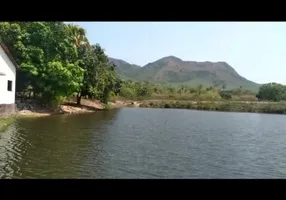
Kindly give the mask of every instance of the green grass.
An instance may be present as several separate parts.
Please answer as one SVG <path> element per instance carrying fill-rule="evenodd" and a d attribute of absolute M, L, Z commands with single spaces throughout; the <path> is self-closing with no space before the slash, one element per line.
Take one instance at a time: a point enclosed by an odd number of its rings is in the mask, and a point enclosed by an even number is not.
<path fill-rule="evenodd" d="M 109 103 L 102 105 L 104 106 L 103 110 L 108 110 L 112 109 L 112 105 Z"/>
<path fill-rule="evenodd" d="M 4 132 L 9 126 L 11 124 L 12 124 L 15 119 L 15 116 L 9 116 L 7 117 L 0 117 L 0 132 Z"/>

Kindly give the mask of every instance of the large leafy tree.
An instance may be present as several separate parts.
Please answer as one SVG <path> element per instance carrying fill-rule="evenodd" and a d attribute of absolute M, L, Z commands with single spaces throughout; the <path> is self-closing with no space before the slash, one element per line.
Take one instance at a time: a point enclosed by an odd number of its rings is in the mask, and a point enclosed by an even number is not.
<path fill-rule="evenodd" d="M 269 83 L 261 86 L 257 95 L 257 98 L 261 100 L 265 100 L 276 101 L 286 100 L 286 86 L 276 83 Z"/>
<path fill-rule="evenodd" d="M 104 51 L 99 44 L 93 45 L 86 44 L 78 47 L 78 53 L 80 60 L 79 64 L 84 71 L 84 78 L 81 86 L 77 94 L 77 104 L 80 104 L 82 96 L 88 96 L 92 98 L 96 98 L 100 100 L 105 103 L 109 100 L 110 96 L 117 91 L 118 83 L 118 78 L 114 70 L 115 66 L 110 63 L 107 56 Z"/>
<path fill-rule="evenodd" d="M 69 33 L 66 29 L 66 25 L 61 22 L 17 22 L 5 23 L 0 23 L 0 36 L 16 59 L 20 67 L 21 74 L 20 81 L 25 86 L 30 85 L 32 88 L 34 93 L 42 97 L 43 100 L 50 101 L 56 100 L 61 97 L 69 96 L 81 86 L 84 71 L 79 67 L 79 63 L 73 58 L 77 57 L 77 50 Z"/>
<path fill-rule="evenodd" d="M 107 103 L 112 93 L 116 92 L 117 88 L 118 78 L 115 72 L 115 66 L 109 62 L 108 58 L 104 51 L 99 44 L 92 46 L 93 50 L 93 54 L 94 53 L 96 57 L 95 62 L 96 60 L 96 70 L 94 70 L 91 76 L 93 81 L 89 88 L 89 91 L 93 97 L 97 98 L 104 103 Z"/>

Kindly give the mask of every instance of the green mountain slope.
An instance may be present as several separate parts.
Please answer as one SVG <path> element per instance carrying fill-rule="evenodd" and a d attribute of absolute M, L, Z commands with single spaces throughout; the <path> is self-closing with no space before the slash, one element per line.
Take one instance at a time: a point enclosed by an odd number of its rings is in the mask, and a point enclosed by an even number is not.
<path fill-rule="evenodd" d="M 135 65 L 130 64 L 122 60 L 111 58 L 109 59 L 117 66 L 116 71 L 122 78 L 140 81 L 148 81 L 156 83 L 167 83 L 177 85 L 183 85 L 196 86 L 199 84 L 206 86 L 210 86 L 221 87 L 225 85 L 227 89 L 237 88 L 242 86 L 244 89 L 257 90 L 259 86 L 259 84 L 252 82 L 241 76 L 228 64 L 225 62 L 206 62 L 184 61 L 176 57 L 172 56 L 168 56 L 160 59 L 154 62 L 148 64 L 142 67 Z"/>
<path fill-rule="evenodd" d="M 116 65 L 116 71 L 120 77 L 127 79 L 132 79 L 138 76 L 139 72 L 141 68 L 141 67 L 137 65 L 133 65 L 128 63 L 124 61 L 119 59 L 109 58 L 109 61 Z"/>

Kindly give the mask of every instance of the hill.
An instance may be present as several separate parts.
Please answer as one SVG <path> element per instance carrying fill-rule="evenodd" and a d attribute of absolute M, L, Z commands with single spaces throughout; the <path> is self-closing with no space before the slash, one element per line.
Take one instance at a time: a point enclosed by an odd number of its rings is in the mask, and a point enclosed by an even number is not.
<path fill-rule="evenodd" d="M 204 86 L 208 86 L 223 87 L 224 84 L 227 89 L 239 88 L 241 86 L 245 89 L 254 90 L 258 90 L 259 84 L 253 82 L 239 75 L 228 63 L 224 62 L 208 62 L 184 61 L 174 56 L 169 56 L 160 59 L 154 62 L 149 63 L 145 66 L 141 67 L 137 65 L 131 64 L 125 61 L 113 58 L 109 58 L 111 63 L 112 62 L 117 66 L 116 71 L 121 78 L 142 81 L 149 81 L 155 83 L 168 83 L 174 85 L 181 85 L 196 86 L 200 84 Z"/>

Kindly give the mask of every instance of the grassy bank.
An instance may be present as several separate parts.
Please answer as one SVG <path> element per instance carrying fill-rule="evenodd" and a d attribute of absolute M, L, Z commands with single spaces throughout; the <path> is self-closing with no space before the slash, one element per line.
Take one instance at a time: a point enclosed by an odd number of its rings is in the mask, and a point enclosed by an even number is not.
<path fill-rule="evenodd" d="M 161 100 L 165 101 L 166 100 L 185 101 L 221 101 L 225 99 L 221 98 L 219 94 L 208 92 L 209 93 L 201 94 L 153 94 L 150 96 L 145 96 L 125 97 L 118 96 L 113 98 L 113 100 L 128 101 L 128 100 L 132 101 L 136 101 L 155 100 Z M 232 95 L 232 98 L 227 100 L 228 101 L 257 101 L 255 95 L 239 95 L 241 96 L 236 95 Z"/>
<path fill-rule="evenodd" d="M 12 124 L 15 119 L 15 116 L 9 116 L 7 117 L 0 117 L 0 132 L 4 132 L 8 127 L 8 126 Z"/>
<path fill-rule="evenodd" d="M 286 103 L 263 102 L 246 102 L 224 101 L 185 101 L 163 100 L 155 100 L 153 101 L 144 101 L 140 102 L 140 107 L 155 108 L 177 108 L 201 110 L 219 111 L 232 112 L 245 112 L 262 113 L 285 114 L 286 114 Z"/>

